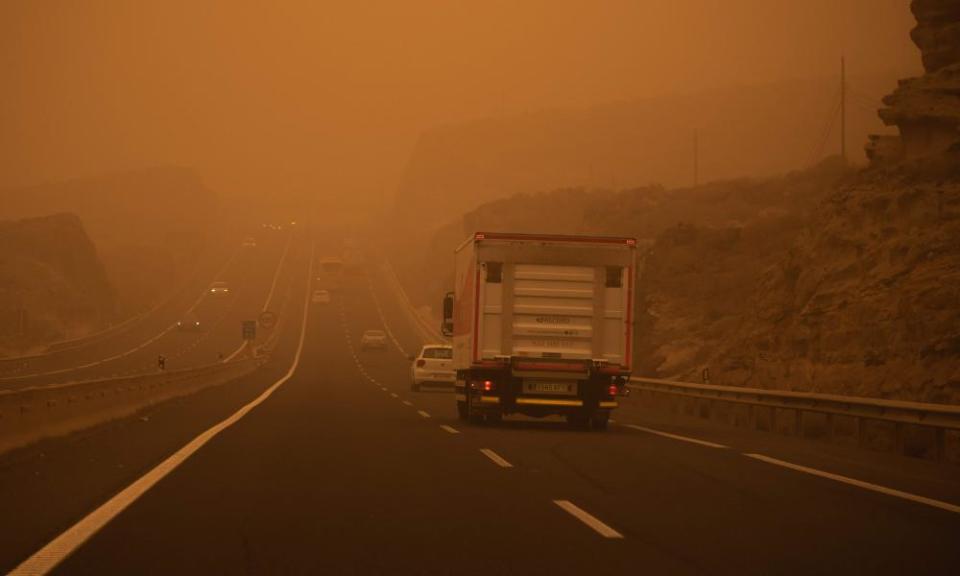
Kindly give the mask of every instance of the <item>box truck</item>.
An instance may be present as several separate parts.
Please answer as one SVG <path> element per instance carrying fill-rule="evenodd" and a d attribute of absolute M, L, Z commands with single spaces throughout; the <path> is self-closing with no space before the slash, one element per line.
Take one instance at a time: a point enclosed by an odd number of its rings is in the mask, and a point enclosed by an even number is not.
<path fill-rule="evenodd" d="M 503 416 L 515 413 L 536 417 L 564 415 L 572 426 L 604 429 L 631 374 L 637 241 L 633 238 L 477 232 L 455 250 L 454 290 L 444 297 L 442 332 L 452 338 L 455 391 L 459 417 L 475 422 L 498 422 Z"/>

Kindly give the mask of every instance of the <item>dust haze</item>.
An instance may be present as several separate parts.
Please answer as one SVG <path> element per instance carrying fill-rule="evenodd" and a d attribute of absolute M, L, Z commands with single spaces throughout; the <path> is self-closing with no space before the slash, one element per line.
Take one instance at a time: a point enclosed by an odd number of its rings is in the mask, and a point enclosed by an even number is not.
<path fill-rule="evenodd" d="M 960 574 L 960 0 L 439 0 L 275 1 L 5 0 L 0 12 L 0 573 L 20 574 Z"/>
<path fill-rule="evenodd" d="M 920 69 L 919 54 L 907 36 L 913 21 L 906 1 L 860 0 L 797 2 L 679 0 L 675 2 L 444 2 L 284 2 L 269 7 L 249 2 L 6 2 L 0 9 L 0 75 L 4 88 L 0 104 L 0 187 L 20 186 L 155 165 L 179 165 L 197 168 L 207 183 L 222 194 L 252 196 L 301 193 L 382 200 L 393 195 L 419 135 L 431 128 L 484 118 L 562 108 L 585 108 L 610 103 L 801 80 L 837 79 L 839 55 L 846 54 L 852 74 L 879 84 L 878 94 Z M 637 182 L 624 170 L 621 185 L 664 180 L 658 174 Z M 818 125 L 826 112 L 820 109 L 803 120 Z"/>

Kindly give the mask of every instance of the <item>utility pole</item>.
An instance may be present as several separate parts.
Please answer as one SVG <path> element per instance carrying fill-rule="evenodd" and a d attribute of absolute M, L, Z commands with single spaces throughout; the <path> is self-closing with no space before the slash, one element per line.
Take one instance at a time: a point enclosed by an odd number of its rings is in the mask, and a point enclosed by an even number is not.
<path fill-rule="evenodd" d="M 840 106 L 840 124 L 840 153 L 842 159 L 845 165 L 847 161 L 846 146 L 846 91 L 845 68 L 845 60 L 844 56 L 841 56 L 841 76 L 840 95 L 841 99 Z"/>
<path fill-rule="evenodd" d="M 693 186 L 696 187 L 699 185 L 699 153 L 698 130 L 695 128 L 693 136 Z"/>

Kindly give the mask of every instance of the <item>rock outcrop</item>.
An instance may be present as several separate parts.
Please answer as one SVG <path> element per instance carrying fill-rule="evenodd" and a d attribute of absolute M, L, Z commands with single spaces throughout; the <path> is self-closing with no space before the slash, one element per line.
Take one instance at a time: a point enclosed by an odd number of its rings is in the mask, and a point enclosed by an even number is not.
<path fill-rule="evenodd" d="M 960 159 L 960 3 L 956 0 L 913 0 L 911 7 L 918 23 L 911 33 L 911 37 L 921 52 L 925 73 L 922 77 L 901 80 L 897 89 L 883 100 L 886 107 L 879 111 L 880 118 L 888 125 L 896 126 L 899 130 L 899 139 L 886 137 L 872 136 L 867 146 L 867 154 L 876 165 L 938 157 L 947 154 Z"/>
<path fill-rule="evenodd" d="M 94 244 L 117 294 L 119 319 L 149 308 L 169 295 L 190 271 L 203 246 L 210 228 L 216 220 L 217 198 L 193 170 L 174 167 L 159 167 L 21 188 L 0 190 L 0 219 L 29 218 L 64 212 L 77 214 Z"/>
<path fill-rule="evenodd" d="M 33 347 L 57 340 L 81 336 L 104 327 L 113 316 L 115 297 L 100 259 L 79 218 L 72 214 L 59 214 L 50 216 L 13 221 L 0 221 L 0 354 L 26 351 Z"/>
<path fill-rule="evenodd" d="M 914 175 L 897 180 L 886 175 L 839 188 L 821 204 L 810 225 L 775 265 L 768 268 L 748 297 L 751 304 L 741 325 L 711 365 L 716 383 L 937 402 L 960 403 L 960 182 L 934 179 L 919 182 Z"/>

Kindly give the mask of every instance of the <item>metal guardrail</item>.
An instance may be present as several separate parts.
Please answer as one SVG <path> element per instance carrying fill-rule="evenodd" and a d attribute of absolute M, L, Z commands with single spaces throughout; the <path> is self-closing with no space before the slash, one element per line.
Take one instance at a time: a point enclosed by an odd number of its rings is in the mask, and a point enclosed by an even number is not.
<path fill-rule="evenodd" d="M 413 328 L 419 333 L 424 344 L 429 343 L 441 343 L 447 341 L 438 328 L 426 321 L 413 304 L 403 287 L 393 267 L 387 258 L 384 255 L 382 269 L 389 283 L 398 297 L 401 301 L 402 307 L 407 314 Z"/>
<path fill-rule="evenodd" d="M 774 429 L 779 412 L 791 413 L 793 430 L 796 435 L 802 435 L 805 413 L 816 413 L 825 415 L 828 436 L 834 433 L 834 416 L 855 418 L 858 443 L 864 446 L 867 424 L 872 421 L 888 422 L 894 424 L 896 450 L 903 452 L 905 426 L 920 426 L 932 429 L 935 435 L 936 460 L 943 460 L 945 453 L 945 439 L 947 431 L 960 431 L 960 406 L 813 393 L 724 386 L 635 377 L 630 380 L 631 388 L 652 394 L 660 394 L 680 398 L 689 398 L 710 403 L 719 402 L 747 406 L 750 425 L 756 427 L 756 408 L 767 409 Z"/>
<path fill-rule="evenodd" d="M 145 407 L 168 399 L 193 393 L 203 388 L 232 380 L 251 372 L 264 362 L 261 358 L 227 363 L 218 363 L 197 368 L 159 372 L 151 374 L 103 379 L 11 390 L 0 391 L 0 453 L 47 437 L 61 435 L 86 428 L 109 420 L 129 415 Z"/>

